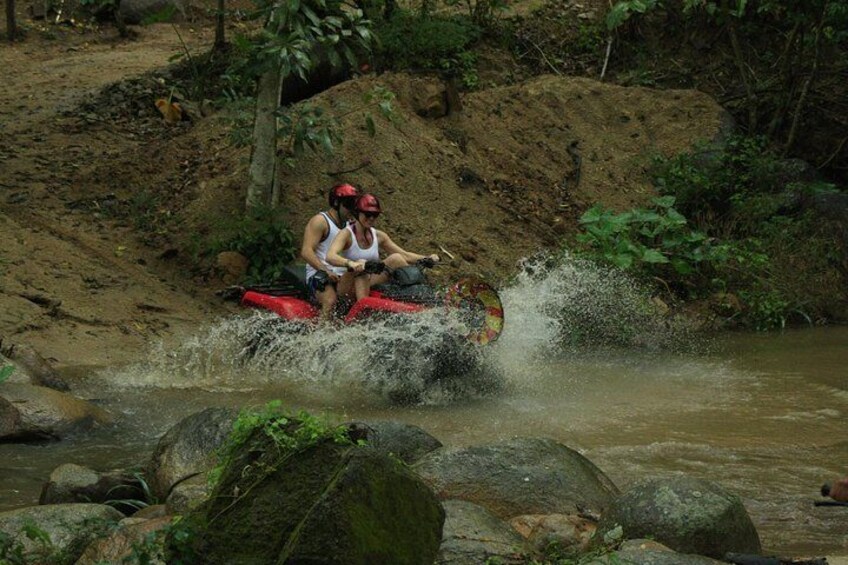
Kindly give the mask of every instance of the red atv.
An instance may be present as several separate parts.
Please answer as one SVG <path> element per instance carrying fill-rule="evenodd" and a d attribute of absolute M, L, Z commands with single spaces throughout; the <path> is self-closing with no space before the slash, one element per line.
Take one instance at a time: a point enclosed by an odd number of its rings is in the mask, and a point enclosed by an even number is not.
<path fill-rule="evenodd" d="M 344 323 L 350 324 L 378 317 L 393 315 L 410 316 L 441 305 L 463 309 L 464 318 L 471 329 L 465 337 L 469 342 L 479 345 L 485 345 L 495 341 L 503 329 L 503 309 L 496 291 L 486 283 L 471 279 L 462 279 L 449 287 L 442 293 L 436 291 L 427 281 L 423 270 L 434 266 L 432 260 L 424 259 L 413 265 L 390 271 L 390 282 L 372 287 L 370 295 L 354 303 L 343 316 Z M 274 283 L 234 289 L 241 293 L 239 302 L 244 306 L 268 310 L 288 321 L 314 323 L 320 318 L 317 304 L 310 299 L 305 280 L 305 268 L 301 266 L 287 267 L 282 278 Z M 382 262 L 371 261 L 366 264 L 365 273 L 378 273 L 389 270 Z"/>

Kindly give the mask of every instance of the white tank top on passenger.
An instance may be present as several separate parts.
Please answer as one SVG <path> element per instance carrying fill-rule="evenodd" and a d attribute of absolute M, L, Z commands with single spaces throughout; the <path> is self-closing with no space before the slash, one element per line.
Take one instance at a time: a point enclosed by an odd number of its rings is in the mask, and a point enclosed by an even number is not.
<path fill-rule="evenodd" d="M 363 249 L 359 246 L 353 224 L 346 226 L 352 235 L 352 242 L 350 247 L 346 250 L 342 252 L 343 256 L 351 261 L 355 261 L 363 259 L 367 261 L 379 261 L 379 252 L 376 229 L 370 227 L 372 243 L 370 247 Z"/>
<path fill-rule="evenodd" d="M 327 253 L 332 242 L 341 230 L 327 213 L 321 212 L 325 219 L 329 227 L 327 237 L 320 242 L 315 250 L 316 255 L 328 271 L 341 275 L 345 273 L 346 269 L 342 267 L 331 266 L 326 260 Z M 308 280 L 317 273 L 315 268 L 308 264 L 306 266 L 306 280 Z"/>

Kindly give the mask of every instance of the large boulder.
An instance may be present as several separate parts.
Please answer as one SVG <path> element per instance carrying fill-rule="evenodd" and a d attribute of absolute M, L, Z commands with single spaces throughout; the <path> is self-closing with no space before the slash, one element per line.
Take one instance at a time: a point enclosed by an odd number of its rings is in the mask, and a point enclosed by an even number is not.
<path fill-rule="evenodd" d="M 375 450 L 325 439 L 315 445 L 296 452 L 282 449 L 260 430 L 256 432 L 230 460 L 208 502 L 190 520 L 199 522 L 198 552 L 202 562 L 210 564 L 253 563 L 367 564 L 376 563 L 411 564 L 432 564 L 439 548 L 445 513 L 434 493 L 402 463 Z"/>
<path fill-rule="evenodd" d="M 189 478 L 175 485 L 172 489 L 166 501 L 165 506 L 168 513 L 178 515 L 185 514 L 199 506 L 208 497 L 209 491 L 208 481 L 205 475 L 198 475 Z"/>
<path fill-rule="evenodd" d="M 76 559 L 91 541 L 103 535 L 115 524 L 124 517 L 120 512 L 109 506 L 97 504 L 59 504 L 28 507 L 0 513 L 0 531 L 13 539 L 13 543 L 22 545 L 25 552 L 40 551 L 39 543 L 26 535 L 25 528 L 33 526 L 50 537 L 50 547 L 54 553 L 61 553 L 72 560 Z"/>
<path fill-rule="evenodd" d="M 125 471 L 117 470 L 106 472 L 98 472 L 86 467 L 74 464 L 64 464 L 53 470 L 48 481 L 44 484 L 39 500 L 39 504 L 51 504 L 81 502 L 103 503 L 110 500 L 144 500 L 145 494 L 140 481 L 138 477 Z"/>
<path fill-rule="evenodd" d="M 677 553 L 665 546 L 653 540 L 640 539 L 625 541 L 618 550 L 601 556 L 587 563 L 595 565 L 607 564 L 612 565 L 624 564 L 631 565 L 725 565 L 726 562 L 699 555 Z"/>
<path fill-rule="evenodd" d="M 665 479 L 649 479 L 638 482 L 624 494 L 620 496 L 603 516 L 599 524 L 597 540 L 620 527 L 623 539 L 651 538 L 681 553 L 703 555 L 720 559 L 728 552 L 756 554 L 761 552 L 759 536 L 739 497 L 729 493 L 715 483 L 689 477 L 676 477 Z"/>
<path fill-rule="evenodd" d="M 170 429 L 160 440 L 153 454 L 147 469 L 147 476 L 151 490 L 157 499 L 166 500 L 172 488 L 178 483 L 191 477 L 201 475 L 216 465 L 216 451 L 224 442 L 232 430 L 233 424 L 238 415 L 238 410 L 225 408 L 209 408 L 185 418 Z"/>
<path fill-rule="evenodd" d="M 105 411 L 88 402 L 59 391 L 44 387 L 21 383 L 6 382 L 0 385 L 0 440 L 60 439 L 73 432 L 112 422 L 112 417 Z"/>
<path fill-rule="evenodd" d="M 417 426 L 395 421 L 371 421 L 367 422 L 356 422 L 349 425 L 362 430 L 364 438 L 368 445 L 384 453 L 394 455 L 407 464 L 412 464 L 428 453 L 442 447 L 442 443 L 436 438 Z"/>
<path fill-rule="evenodd" d="M 93 565 L 143 562 L 136 559 L 132 559 L 133 553 L 138 554 L 143 551 L 147 553 L 146 557 L 151 558 L 160 557 L 162 553 L 161 543 L 164 539 L 164 533 L 171 524 L 173 519 L 170 515 L 151 519 L 129 518 L 122 520 L 119 524 L 108 536 L 94 540 L 87 546 L 75 565 Z M 156 535 L 162 532 L 158 540 Z M 157 561 L 150 561 L 151 565 Z"/>
<path fill-rule="evenodd" d="M 446 516 L 442 541 L 436 561 L 440 565 L 472 565 L 495 562 L 503 565 L 528 562 L 523 539 L 515 530 L 482 507 L 472 503 L 456 500 L 444 501 Z"/>
<path fill-rule="evenodd" d="M 575 451 L 553 440 L 537 438 L 512 439 L 491 445 L 462 448 L 440 449 L 425 456 L 413 467 L 425 481 L 430 484 L 442 499 L 461 499 L 481 505 L 504 520 L 522 514 L 573 514 L 588 510 L 601 514 L 620 492 L 606 475 L 590 461 Z"/>

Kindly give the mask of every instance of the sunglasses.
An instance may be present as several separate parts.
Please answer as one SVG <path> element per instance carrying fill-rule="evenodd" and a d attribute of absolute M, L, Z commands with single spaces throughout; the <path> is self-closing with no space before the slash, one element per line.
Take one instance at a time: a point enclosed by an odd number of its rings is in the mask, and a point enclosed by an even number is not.
<path fill-rule="evenodd" d="M 378 212 L 362 212 L 363 215 L 368 219 L 375 219 L 381 214 Z"/>

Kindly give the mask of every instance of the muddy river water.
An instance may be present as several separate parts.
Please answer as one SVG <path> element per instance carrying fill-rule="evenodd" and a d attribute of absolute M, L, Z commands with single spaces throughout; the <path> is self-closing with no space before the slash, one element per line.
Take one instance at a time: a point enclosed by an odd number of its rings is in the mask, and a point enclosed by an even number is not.
<path fill-rule="evenodd" d="M 789 330 L 778 334 L 728 334 L 718 339 L 707 354 L 659 354 L 636 350 L 516 359 L 513 351 L 502 351 L 507 384 L 502 391 L 488 396 L 406 407 L 393 406 L 386 398 L 349 382 L 283 379 L 256 387 L 234 386 L 232 382 L 173 387 L 165 386 L 169 375 L 162 375 L 158 386 L 106 387 L 95 378 L 86 392 L 120 417 L 116 427 L 62 442 L 38 446 L 0 445 L 0 489 L 3 509 L 36 503 L 41 485 L 55 466 L 70 461 L 100 469 L 141 463 L 148 456 L 159 436 L 179 418 L 208 406 L 246 406 L 281 397 L 292 408 L 304 408 L 342 419 L 395 419 L 419 425 L 448 445 L 478 444 L 516 436 L 548 436 L 579 450 L 606 472 L 622 488 L 642 477 L 682 473 L 714 481 L 742 496 L 768 550 L 788 555 L 848 555 L 848 508 L 813 507 L 822 481 L 848 473 L 848 328 Z"/>

